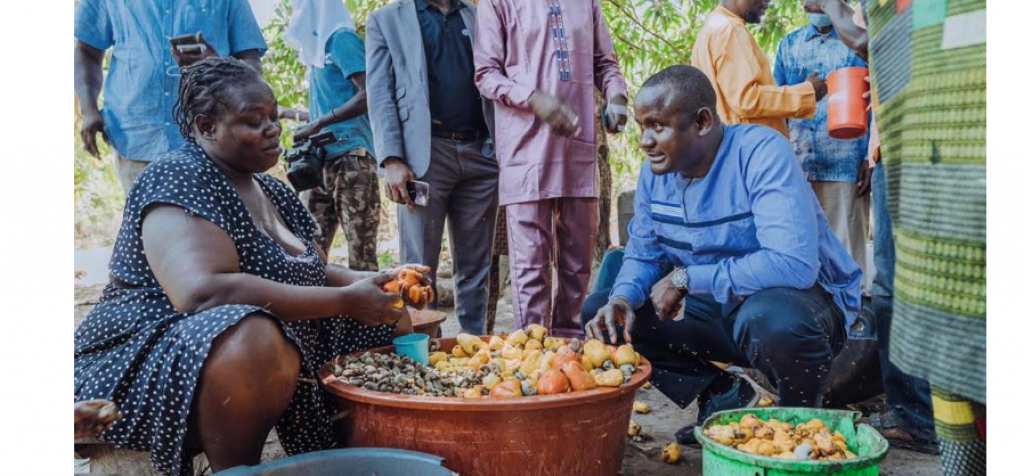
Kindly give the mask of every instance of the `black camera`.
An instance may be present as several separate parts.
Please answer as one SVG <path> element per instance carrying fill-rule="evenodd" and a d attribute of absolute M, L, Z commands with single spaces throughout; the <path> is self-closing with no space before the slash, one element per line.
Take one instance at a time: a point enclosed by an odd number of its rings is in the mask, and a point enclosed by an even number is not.
<path fill-rule="evenodd" d="M 326 151 L 324 147 L 329 144 L 337 141 L 335 135 L 330 131 L 319 133 L 297 143 L 290 149 L 285 152 L 284 159 L 288 166 L 286 174 L 287 178 L 297 192 L 323 186 L 323 168 L 326 158 Z"/>

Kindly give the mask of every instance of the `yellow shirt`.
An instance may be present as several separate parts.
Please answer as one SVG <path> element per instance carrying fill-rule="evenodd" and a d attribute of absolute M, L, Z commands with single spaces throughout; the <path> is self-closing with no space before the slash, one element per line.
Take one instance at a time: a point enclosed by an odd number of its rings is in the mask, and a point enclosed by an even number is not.
<path fill-rule="evenodd" d="M 775 129 L 789 138 L 786 118 L 812 118 L 816 110 L 815 90 L 809 81 L 793 86 L 777 86 L 768 60 L 745 25 L 745 21 L 726 8 L 719 6 L 710 13 L 694 44 L 691 57 L 691 65 L 701 70 L 709 77 L 716 93 L 718 114 L 727 124 L 744 123 L 761 124 Z"/>

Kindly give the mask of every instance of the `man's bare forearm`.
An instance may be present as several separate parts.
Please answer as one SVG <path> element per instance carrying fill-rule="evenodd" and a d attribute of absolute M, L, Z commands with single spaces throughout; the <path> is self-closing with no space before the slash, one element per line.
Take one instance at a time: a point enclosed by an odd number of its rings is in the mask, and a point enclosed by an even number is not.
<path fill-rule="evenodd" d="M 344 104 L 334 109 L 316 120 L 322 128 L 330 125 L 347 121 L 363 115 L 367 113 L 366 95 L 365 91 L 360 90 Z"/>
<path fill-rule="evenodd" d="M 868 60 L 868 34 L 867 30 L 857 25 L 854 21 L 855 10 L 851 7 L 841 0 L 829 0 L 824 3 L 823 9 L 832 21 L 834 27 L 841 40 L 859 56 L 866 61 Z"/>
<path fill-rule="evenodd" d="M 77 40 L 74 55 L 74 88 L 82 114 L 99 113 L 98 97 L 103 85 L 102 68 L 103 52 Z"/>
<path fill-rule="evenodd" d="M 258 72 L 262 75 L 262 68 L 259 50 L 251 49 L 235 53 L 234 57 L 247 63 Z"/>

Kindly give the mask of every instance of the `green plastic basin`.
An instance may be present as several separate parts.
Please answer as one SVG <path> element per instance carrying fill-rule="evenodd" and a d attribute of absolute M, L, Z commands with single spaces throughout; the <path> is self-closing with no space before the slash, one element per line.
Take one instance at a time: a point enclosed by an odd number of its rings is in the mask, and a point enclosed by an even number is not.
<path fill-rule="evenodd" d="M 879 476 L 879 464 L 885 457 L 889 448 L 888 442 L 872 427 L 865 425 L 854 425 L 854 421 L 861 417 L 860 412 L 809 408 L 759 408 L 724 411 L 713 414 L 695 434 L 703 449 L 703 474 L 707 476 L 807 476 L 818 475 L 841 476 Z M 703 430 L 713 425 L 739 422 L 745 414 L 752 414 L 766 421 L 772 418 L 795 425 L 817 418 L 823 421 L 830 430 L 838 431 L 846 438 L 848 449 L 859 456 L 853 460 L 835 461 L 799 461 L 778 459 L 746 453 L 718 443 L 703 434 Z"/>

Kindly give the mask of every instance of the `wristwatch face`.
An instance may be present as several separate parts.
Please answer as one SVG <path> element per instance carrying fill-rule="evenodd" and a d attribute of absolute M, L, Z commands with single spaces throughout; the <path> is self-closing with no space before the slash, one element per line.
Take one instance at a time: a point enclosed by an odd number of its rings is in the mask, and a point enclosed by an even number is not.
<path fill-rule="evenodd" d="M 678 269 L 673 272 L 672 278 L 672 282 L 675 287 L 680 290 L 688 290 L 688 275 L 684 269 Z"/>

